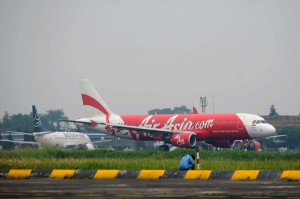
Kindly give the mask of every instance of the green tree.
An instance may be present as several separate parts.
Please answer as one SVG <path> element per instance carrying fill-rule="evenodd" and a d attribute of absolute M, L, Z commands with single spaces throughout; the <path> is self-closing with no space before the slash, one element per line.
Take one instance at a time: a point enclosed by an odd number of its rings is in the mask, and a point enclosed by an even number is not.
<path fill-rule="evenodd" d="M 42 121 L 43 127 L 48 130 L 53 131 L 57 131 L 61 130 L 61 128 L 59 120 L 62 119 L 68 119 L 67 115 L 66 117 L 63 110 L 62 109 L 58 109 L 56 110 L 48 110 L 46 114 L 40 114 L 40 117 Z"/>
<path fill-rule="evenodd" d="M 154 115 L 155 114 L 187 114 L 191 113 L 191 109 L 189 109 L 184 105 L 183 105 L 179 107 L 174 107 L 174 109 L 169 108 L 157 109 L 159 108 L 153 109 L 148 111 L 148 114 Z"/>
<path fill-rule="evenodd" d="M 2 121 L 2 128 L 5 129 L 9 129 L 11 126 L 11 116 L 7 113 L 9 112 L 5 111 Z"/>
<path fill-rule="evenodd" d="M 11 131 L 25 132 L 27 133 L 32 132 L 32 117 L 30 115 L 26 114 L 22 115 L 24 114 L 18 113 L 20 114 L 15 114 L 11 116 L 11 124 L 12 124 L 10 128 Z"/>
<path fill-rule="evenodd" d="M 151 115 L 158 114 L 172 114 L 172 112 L 171 108 L 167 108 L 161 109 L 156 108 L 156 109 L 149 110 L 148 113 L 149 114 L 153 114 Z"/>
<path fill-rule="evenodd" d="M 33 121 L 32 112 L 30 115 L 26 114 L 20 114 L 22 113 L 12 115 L 12 116 L 5 112 L 1 124 L 1 129 L 3 130 L 16 131 L 21 132 L 25 132 L 27 133 L 32 132 L 33 126 Z M 67 115 L 66 117 L 63 110 L 59 109 L 60 110 L 50 110 L 45 114 L 40 114 L 40 118 L 41 118 L 43 125 L 44 128 L 50 131 L 56 131 L 60 130 L 60 124 L 59 120 L 62 119 L 68 119 Z"/>
<path fill-rule="evenodd" d="M 179 107 L 174 107 L 173 112 L 175 114 L 190 114 L 191 113 L 191 109 L 189 109 L 184 105 L 183 105 Z"/>
<path fill-rule="evenodd" d="M 271 105 L 269 116 L 277 116 L 280 114 L 278 114 L 274 105 Z"/>

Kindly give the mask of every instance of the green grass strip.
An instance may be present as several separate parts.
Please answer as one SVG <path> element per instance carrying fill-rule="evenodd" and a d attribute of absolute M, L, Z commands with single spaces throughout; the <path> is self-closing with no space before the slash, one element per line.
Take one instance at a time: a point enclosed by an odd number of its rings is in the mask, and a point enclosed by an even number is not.
<path fill-rule="evenodd" d="M 181 157 L 186 154 L 196 154 L 195 149 L 178 149 L 172 152 L 150 151 L 129 151 L 127 152 L 115 150 L 115 151 L 101 149 L 89 151 L 84 150 L 80 151 L 68 150 L 26 150 L 0 151 L 0 169 L 121 169 L 128 170 L 151 169 L 156 169 L 177 170 Z M 219 170 L 254 169 L 263 170 L 300 170 L 300 153 L 292 152 L 283 153 L 275 152 L 231 151 L 229 150 L 223 151 L 210 151 L 200 150 L 200 169 Z"/>

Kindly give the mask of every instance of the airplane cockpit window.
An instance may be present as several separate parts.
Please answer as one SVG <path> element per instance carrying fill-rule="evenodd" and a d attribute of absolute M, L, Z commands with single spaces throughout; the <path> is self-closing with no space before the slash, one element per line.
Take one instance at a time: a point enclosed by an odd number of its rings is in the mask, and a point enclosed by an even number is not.
<path fill-rule="evenodd" d="M 269 123 L 265 120 L 254 120 L 253 119 L 252 124 L 260 124 L 261 123 L 265 124 Z"/>

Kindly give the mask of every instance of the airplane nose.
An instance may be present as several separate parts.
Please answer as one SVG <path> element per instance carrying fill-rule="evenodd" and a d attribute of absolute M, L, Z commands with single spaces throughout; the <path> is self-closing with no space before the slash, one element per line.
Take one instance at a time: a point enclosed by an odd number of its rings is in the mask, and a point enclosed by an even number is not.
<path fill-rule="evenodd" d="M 270 135 L 274 135 L 276 132 L 276 130 L 274 126 L 270 125 L 269 124 L 268 133 Z"/>

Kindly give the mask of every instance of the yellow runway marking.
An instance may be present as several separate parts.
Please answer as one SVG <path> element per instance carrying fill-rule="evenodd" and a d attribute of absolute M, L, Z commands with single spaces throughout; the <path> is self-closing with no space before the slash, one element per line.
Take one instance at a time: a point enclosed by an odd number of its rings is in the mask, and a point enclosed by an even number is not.
<path fill-rule="evenodd" d="M 11 169 L 7 175 L 7 178 L 28 178 L 30 176 L 31 172 L 31 170 L 29 169 Z"/>
<path fill-rule="evenodd" d="M 166 170 L 141 170 L 140 174 L 138 175 L 137 179 L 158 179 L 162 177 L 165 171 Z"/>
<path fill-rule="evenodd" d="M 95 173 L 94 179 L 112 179 L 116 178 L 119 172 L 119 170 L 97 170 L 96 175 Z"/>
<path fill-rule="evenodd" d="M 212 171 L 210 170 L 188 170 L 184 178 L 185 179 L 191 180 L 195 179 L 199 179 L 206 180 L 210 177 Z"/>
<path fill-rule="evenodd" d="M 74 176 L 75 170 L 53 170 L 50 176 L 48 177 L 51 178 L 62 178 L 60 179 L 67 178 L 72 178 Z"/>
<path fill-rule="evenodd" d="M 234 180 L 256 180 L 257 177 L 260 171 L 261 170 L 236 170 L 233 175 L 231 179 Z"/>
<path fill-rule="evenodd" d="M 300 170 L 287 170 L 283 171 L 283 172 L 280 178 L 282 179 L 295 180 L 300 180 Z"/>

